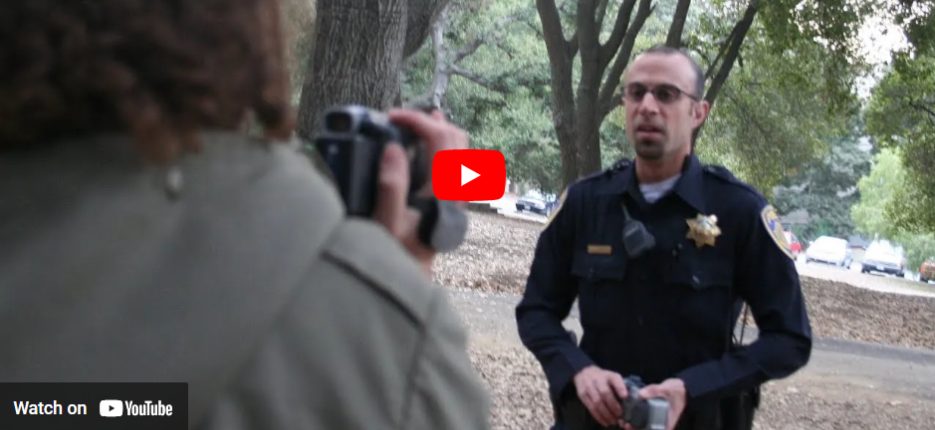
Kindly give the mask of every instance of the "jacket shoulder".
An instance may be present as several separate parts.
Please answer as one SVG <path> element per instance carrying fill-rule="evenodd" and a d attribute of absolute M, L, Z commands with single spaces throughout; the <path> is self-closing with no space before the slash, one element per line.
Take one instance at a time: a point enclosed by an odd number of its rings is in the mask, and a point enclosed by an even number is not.
<path fill-rule="evenodd" d="M 622 158 L 607 168 L 583 177 L 572 183 L 568 188 L 568 193 L 578 193 L 593 189 L 599 188 L 604 184 L 613 179 L 618 175 L 622 174 L 632 166 L 632 161 L 627 158 Z"/>
<path fill-rule="evenodd" d="M 427 318 L 436 294 L 440 294 L 425 278 L 420 267 L 397 241 L 391 238 L 381 226 L 367 221 L 350 219 L 340 224 L 333 233 L 325 249 L 324 257 L 342 268 L 358 281 L 361 286 L 384 298 L 388 305 L 405 314 L 420 326 Z"/>
<path fill-rule="evenodd" d="M 574 183 L 576 184 L 581 183 L 590 183 L 597 182 L 615 175 L 627 169 L 632 165 L 632 161 L 627 158 L 621 158 L 609 167 L 600 171 L 583 177 Z"/>
<path fill-rule="evenodd" d="M 713 182 L 728 189 L 732 197 L 736 199 L 740 199 L 755 207 L 755 209 L 759 209 L 767 204 L 765 197 L 754 187 L 738 178 L 727 168 L 719 165 L 704 165 L 702 170 L 706 178 L 711 178 Z"/>

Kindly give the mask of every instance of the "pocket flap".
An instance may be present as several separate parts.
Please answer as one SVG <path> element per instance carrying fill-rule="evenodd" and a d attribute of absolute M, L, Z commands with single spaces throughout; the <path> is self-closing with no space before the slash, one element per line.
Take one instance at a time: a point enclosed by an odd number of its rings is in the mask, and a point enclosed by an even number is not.
<path fill-rule="evenodd" d="M 702 261 L 686 261 L 682 260 L 675 263 L 665 275 L 665 279 L 667 283 L 688 285 L 697 290 L 705 289 L 715 287 L 730 287 L 733 282 L 733 271 L 730 265 L 721 263 L 720 264 Z"/>
<path fill-rule="evenodd" d="M 621 254 L 599 255 L 588 254 L 587 252 L 578 252 L 574 257 L 571 270 L 574 275 L 582 279 L 596 280 L 603 279 L 622 281 L 626 272 L 627 259 Z"/>

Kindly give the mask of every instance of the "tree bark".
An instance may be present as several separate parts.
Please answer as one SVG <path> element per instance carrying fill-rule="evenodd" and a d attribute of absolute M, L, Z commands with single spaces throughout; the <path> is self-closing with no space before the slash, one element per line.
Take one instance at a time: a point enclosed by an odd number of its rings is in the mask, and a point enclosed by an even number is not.
<path fill-rule="evenodd" d="M 406 33 L 406 41 L 404 47 L 404 58 L 411 56 L 420 48 L 428 36 L 433 24 L 439 20 L 439 16 L 446 8 L 450 0 L 408 0 L 407 5 L 408 7 Z"/>
<path fill-rule="evenodd" d="M 536 4 L 543 30 L 543 36 L 546 46 L 550 62 L 551 82 L 551 103 L 553 124 L 558 138 L 562 162 L 562 174 L 564 185 L 568 185 L 578 178 L 577 155 L 577 141 L 575 120 L 576 116 L 575 101 L 572 88 L 572 59 L 576 52 L 577 44 L 573 45 L 565 39 L 559 14 L 554 0 L 536 0 Z M 576 35 L 573 40 L 579 39 Z"/>
<path fill-rule="evenodd" d="M 447 92 L 450 80 L 451 72 L 448 66 L 448 58 L 444 40 L 444 33 L 448 24 L 448 9 L 446 6 L 439 15 L 437 20 L 431 25 L 431 36 L 435 62 L 433 78 L 430 97 L 430 102 L 433 107 L 443 108 L 444 98 Z"/>
<path fill-rule="evenodd" d="M 304 138 L 312 138 L 319 128 L 319 119 L 324 110 L 334 105 L 356 103 L 379 109 L 385 109 L 398 103 L 400 87 L 399 75 L 406 52 L 414 52 L 426 37 L 431 23 L 449 0 L 318 0 L 315 36 L 312 44 L 307 75 L 300 100 L 297 132 Z"/>
<path fill-rule="evenodd" d="M 581 76 L 579 80 L 576 95 L 578 109 L 576 113 L 577 137 L 576 147 L 577 151 L 577 176 L 580 177 L 594 171 L 600 170 L 601 166 L 598 130 L 602 118 L 598 118 L 596 102 L 598 97 L 603 71 L 600 62 L 600 55 L 599 30 L 596 20 L 596 0 L 580 0 L 578 8 L 577 31 L 581 61 Z"/>

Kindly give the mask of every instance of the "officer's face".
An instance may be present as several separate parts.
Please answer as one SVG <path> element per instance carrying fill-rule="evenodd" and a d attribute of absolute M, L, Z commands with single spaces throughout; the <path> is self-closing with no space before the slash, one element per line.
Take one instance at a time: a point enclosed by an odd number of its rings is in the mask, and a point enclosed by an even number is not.
<path fill-rule="evenodd" d="M 624 79 L 624 96 L 623 101 L 626 111 L 626 133 L 639 158 L 655 161 L 682 160 L 690 151 L 690 144 L 693 129 L 699 126 L 706 116 L 708 107 L 707 102 L 699 101 L 700 95 L 694 94 L 695 78 L 691 63 L 681 55 L 657 53 L 651 53 L 638 56 L 631 65 Z"/>

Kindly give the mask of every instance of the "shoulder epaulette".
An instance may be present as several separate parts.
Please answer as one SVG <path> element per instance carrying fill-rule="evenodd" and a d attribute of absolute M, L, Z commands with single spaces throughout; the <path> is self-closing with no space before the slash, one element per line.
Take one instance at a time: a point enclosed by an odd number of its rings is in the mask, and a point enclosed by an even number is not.
<path fill-rule="evenodd" d="M 622 170 L 628 167 L 632 164 L 631 160 L 627 158 L 622 158 L 609 167 L 606 171 L 611 172 Z"/>
<path fill-rule="evenodd" d="M 581 182 L 605 176 L 609 176 L 615 173 L 623 170 L 629 167 L 632 163 L 632 161 L 626 158 L 622 158 L 614 163 L 609 167 L 601 171 L 593 173 L 589 175 L 583 177 L 576 182 Z"/>
<path fill-rule="evenodd" d="M 729 170 L 725 167 L 718 165 L 704 165 L 703 171 L 727 183 L 739 186 L 759 196 L 763 195 L 752 186 L 739 179 Z"/>
<path fill-rule="evenodd" d="M 704 171 L 726 181 L 734 183 L 740 182 L 728 169 L 722 166 L 718 165 L 705 165 L 703 168 Z"/>

